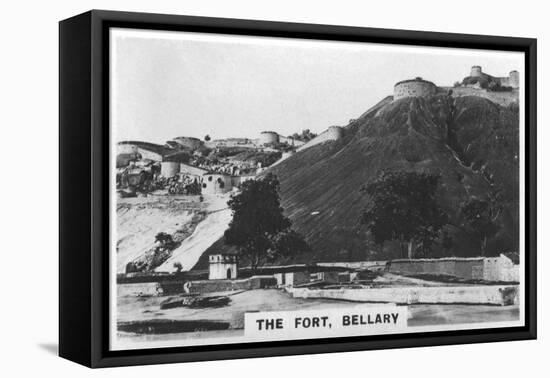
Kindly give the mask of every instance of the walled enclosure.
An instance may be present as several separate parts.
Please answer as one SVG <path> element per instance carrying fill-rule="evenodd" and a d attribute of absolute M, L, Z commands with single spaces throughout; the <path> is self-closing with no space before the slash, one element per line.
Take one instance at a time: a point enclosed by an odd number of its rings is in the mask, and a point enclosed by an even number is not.
<path fill-rule="evenodd" d="M 519 88 L 519 72 L 515 70 L 511 71 L 507 77 L 494 77 L 488 74 L 484 73 L 481 66 L 472 66 L 470 73 L 470 77 L 478 77 L 487 79 L 491 79 L 497 82 L 502 86 L 515 88 L 515 89 Z M 475 85 L 468 85 L 472 87 Z"/>
<path fill-rule="evenodd" d="M 217 173 L 205 173 L 202 178 L 202 192 L 206 194 L 222 194 L 231 191 L 233 187 L 233 181 L 231 176 Z"/>
<path fill-rule="evenodd" d="M 401 81 L 395 84 L 394 89 L 394 100 L 409 97 L 425 97 L 435 95 L 437 91 L 437 86 L 432 82 L 417 78 L 418 79 L 407 80 Z"/>

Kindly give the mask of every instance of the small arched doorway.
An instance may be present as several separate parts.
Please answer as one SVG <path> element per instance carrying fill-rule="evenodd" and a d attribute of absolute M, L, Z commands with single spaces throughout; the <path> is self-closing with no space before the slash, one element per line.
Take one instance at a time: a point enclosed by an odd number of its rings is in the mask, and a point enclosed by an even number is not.
<path fill-rule="evenodd" d="M 227 279 L 231 279 L 232 277 L 232 273 L 230 268 L 228 268 L 227 271 Z"/>

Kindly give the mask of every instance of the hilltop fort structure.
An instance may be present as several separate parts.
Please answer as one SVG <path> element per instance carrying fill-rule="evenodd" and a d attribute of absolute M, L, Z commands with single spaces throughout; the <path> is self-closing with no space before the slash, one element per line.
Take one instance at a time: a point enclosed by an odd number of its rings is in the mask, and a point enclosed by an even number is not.
<path fill-rule="evenodd" d="M 118 143 L 117 166 L 124 167 L 131 161 L 142 159 L 154 162 L 158 165 L 160 177 L 168 178 L 182 174 L 194 177 L 204 193 L 222 194 L 232 190 L 236 186 L 262 172 L 266 167 L 259 164 L 255 167 L 243 166 L 233 161 L 226 162 L 222 170 L 203 165 L 193 166 L 189 161 L 189 156 L 202 148 L 217 150 L 232 148 L 246 149 L 271 153 L 278 152 L 282 155 L 277 161 L 268 163 L 272 166 L 280 163 L 296 153 L 322 143 L 337 141 L 344 137 L 347 127 L 331 126 L 311 140 L 305 141 L 282 135 L 274 131 L 263 131 L 254 139 L 233 137 L 213 140 L 208 139 L 204 141 L 194 137 L 180 136 L 168 141 L 163 145 L 139 141 L 123 141 Z M 471 66 L 469 74 L 460 82 L 456 82 L 453 87 L 447 86 L 440 87 L 432 82 L 419 77 L 397 82 L 393 89 L 393 101 L 413 97 L 429 97 L 440 93 L 456 97 L 473 95 L 487 98 L 501 105 L 506 106 L 517 102 L 517 90 L 520 84 L 520 76 L 518 71 L 512 70 L 507 77 L 497 77 L 485 73 L 479 65 Z M 392 101 L 391 95 L 383 101 Z M 350 124 L 356 121 L 350 119 Z"/>
<path fill-rule="evenodd" d="M 407 97 L 425 97 L 435 95 L 437 91 L 437 86 L 433 83 L 429 81 L 425 80 L 418 76 L 417 78 L 409 80 L 404 80 L 399 82 L 395 84 L 394 89 L 394 100 L 396 100 Z"/>
<path fill-rule="evenodd" d="M 454 88 L 446 87 L 439 87 L 435 84 L 420 77 L 397 82 L 394 86 L 394 90 L 393 101 L 409 97 L 428 97 L 440 93 L 448 92 L 449 90 L 458 91 L 462 94 L 466 94 L 468 90 L 484 90 L 475 93 L 484 97 L 487 97 L 481 93 L 488 92 L 495 93 L 499 92 L 501 93 L 512 92 L 518 89 L 520 84 L 520 79 L 519 72 L 515 70 L 511 71 L 507 77 L 496 77 L 488 74 L 483 71 L 481 66 L 476 65 L 471 67 L 470 74 L 460 82 L 455 83 Z"/>
<path fill-rule="evenodd" d="M 519 88 L 519 72 L 515 70 L 511 71 L 508 77 L 495 77 L 485 73 L 482 70 L 482 66 L 472 66 L 470 74 L 470 78 L 479 78 L 488 82 L 495 82 L 504 87 L 510 87 L 514 89 Z"/>

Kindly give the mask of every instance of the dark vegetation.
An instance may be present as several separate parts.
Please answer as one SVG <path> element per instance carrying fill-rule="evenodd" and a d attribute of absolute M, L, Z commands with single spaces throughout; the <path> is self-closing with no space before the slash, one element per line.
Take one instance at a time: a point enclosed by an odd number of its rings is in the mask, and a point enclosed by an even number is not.
<path fill-rule="evenodd" d="M 382 244 L 369 229 L 369 222 L 359 222 L 365 209 L 373 205 L 366 192 L 360 190 L 378 181 L 385 171 L 405 176 L 409 173 L 423 177 L 437 177 L 437 185 L 431 184 L 430 203 L 446 214 L 445 222 L 437 220 L 427 234 L 428 238 L 415 235 L 412 251 L 414 257 L 428 257 L 497 255 L 501 252 L 517 250 L 519 237 L 519 143 L 519 115 L 516 106 L 503 107 L 485 98 L 470 96 L 453 97 L 446 94 L 440 94 L 427 98 L 406 98 L 393 102 L 387 98 L 366 112 L 346 127 L 346 133 L 341 140 L 315 146 L 297 153 L 266 172 L 276 174 L 280 183 L 281 205 L 294 230 L 304 237 L 311 250 L 278 259 L 273 263 L 310 263 L 326 261 L 351 261 L 399 258 L 404 255 L 403 241 L 407 232 L 394 232 Z M 237 249 L 219 240 L 205 254 Z M 399 201 L 407 201 L 406 192 Z"/>
<path fill-rule="evenodd" d="M 281 203 L 296 230 L 303 235 L 312 248 L 312 252 L 294 257 L 293 262 L 335 261 L 397 258 L 403 256 L 400 240 L 389 241 L 381 245 L 376 243 L 366 224 L 356 225 L 369 200 L 359 189 L 376 181 L 383 171 L 406 172 L 433 175 L 439 177 L 433 197 L 439 206 L 447 215 L 447 219 L 428 249 L 417 241 L 413 254 L 418 257 L 495 255 L 504 250 L 518 250 L 518 184 L 518 145 L 519 119 L 514 107 L 505 108 L 481 97 L 467 96 L 455 98 L 443 94 L 428 98 L 407 98 L 391 103 L 382 104 L 378 110 L 366 113 L 349 126 L 343 139 L 333 143 L 316 146 L 298 153 L 269 170 L 279 176 L 281 188 Z M 463 205 L 477 199 L 486 201 L 492 197 L 491 212 L 496 229 L 480 235 L 463 210 Z M 347 247 L 343 248 L 343 236 L 346 232 Z"/>
<path fill-rule="evenodd" d="M 307 142 L 311 140 L 317 136 L 318 135 L 314 133 L 309 130 L 310 129 L 306 129 L 299 133 L 295 133 L 287 137 L 300 141 Z"/>
<path fill-rule="evenodd" d="M 291 229 L 291 222 L 283 213 L 279 198 L 279 183 L 275 175 L 268 174 L 263 179 L 246 181 L 242 186 L 240 193 L 232 197 L 228 203 L 229 207 L 233 210 L 233 218 L 224 235 L 225 243 L 237 247 L 238 252 L 245 262 L 249 263 L 253 270 L 262 265 L 308 251 L 309 247 L 302 237 L 298 233 Z"/>
<path fill-rule="evenodd" d="M 435 196 L 441 176 L 436 174 L 398 171 L 400 172 L 383 172 L 378 178 L 366 185 L 361 190 L 369 197 L 366 206 L 360 216 L 360 223 L 364 225 L 375 243 L 383 248 L 383 244 L 388 241 L 398 241 L 402 257 L 413 258 L 417 246 L 421 249 L 422 255 L 426 255 L 430 252 L 435 241 L 439 238 L 442 228 L 447 222 L 447 215 L 437 202 Z"/>

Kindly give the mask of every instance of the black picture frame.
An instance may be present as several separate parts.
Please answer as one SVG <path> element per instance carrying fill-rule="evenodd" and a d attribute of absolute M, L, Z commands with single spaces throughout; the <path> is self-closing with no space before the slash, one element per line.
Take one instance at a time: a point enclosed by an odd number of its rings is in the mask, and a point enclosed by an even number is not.
<path fill-rule="evenodd" d="M 537 39 L 365 28 L 275 22 L 92 10 L 59 23 L 59 136 L 60 153 L 59 297 L 59 356 L 90 367 L 101 367 L 257 357 L 458 344 L 532 339 L 536 338 L 536 94 Z M 525 279 L 525 326 L 519 327 L 323 339 L 149 349 L 109 351 L 108 340 L 109 269 L 108 264 L 109 211 L 108 207 L 109 101 L 109 47 L 108 31 L 110 27 L 126 27 L 131 28 L 312 39 L 496 50 L 519 51 L 525 53 L 526 82 L 525 95 L 526 138 L 525 227 Z"/>

